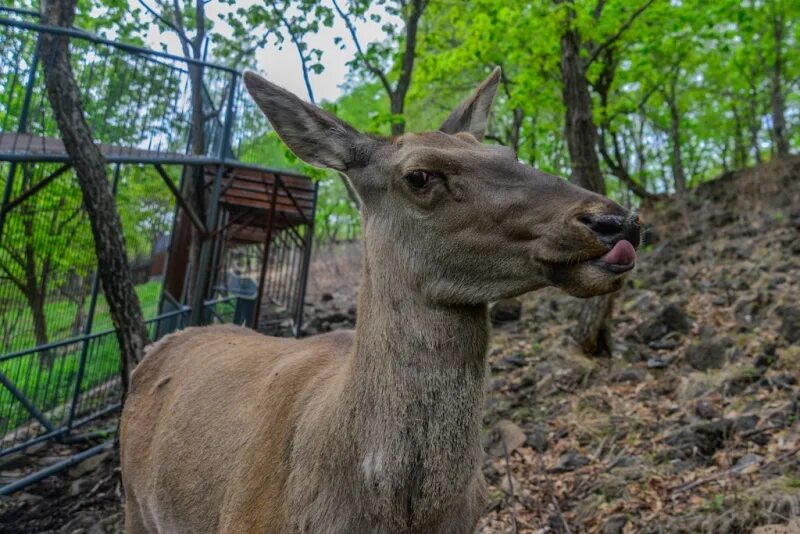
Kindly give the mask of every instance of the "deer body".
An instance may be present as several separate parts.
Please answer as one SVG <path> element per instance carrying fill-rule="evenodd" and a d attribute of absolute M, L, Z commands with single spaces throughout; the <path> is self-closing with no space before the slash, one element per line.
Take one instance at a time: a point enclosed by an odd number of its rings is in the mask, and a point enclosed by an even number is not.
<path fill-rule="evenodd" d="M 247 87 L 286 143 L 305 161 L 345 172 L 361 198 L 365 251 L 356 330 L 297 340 L 270 338 L 238 327 L 224 326 L 188 329 L 156 343 L 134 373 L 121 424 L 121 459 L 126 501 L 126 528 L 129 533 L 440 533 L 471 533 L 484 507 L 480 436 L 488 338 L 487 301 L 553 284 L 581 297 L 618 289 L 624 272 L 632 268 L 639 227 L 617 204 L 521 165 L 506 149 L 479 144 L 500 74 L 496 70 L 437 132 L 383 140 L 360 134 L 344 123 L 254 75 L 245 75 Z"/>

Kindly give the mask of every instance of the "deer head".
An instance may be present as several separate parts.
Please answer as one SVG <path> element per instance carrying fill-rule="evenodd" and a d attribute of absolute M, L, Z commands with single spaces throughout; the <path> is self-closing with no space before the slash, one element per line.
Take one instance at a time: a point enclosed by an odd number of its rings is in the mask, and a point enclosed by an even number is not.
<path fill-rule="evenodd" d="M 401 280 L 432 304 L 453 305 L 477 304 L 553 285 L 581 298 L 618 290 L 626 272 L 633 268 L 639 237 L 638 220 L 615 202 L 522 164 L 508 147 L 481 144 L 501 72 L 497 68 L 445 121 L 438 132 L 410 133 L 390 139 L 363 134 L 326 111 L 309 104 L 251 72 L 244 73 L 246 87 L 282 139 L 297 156 L 311 164 L 345 173 L 361 200 L 366 253 L 366 276 L 371 272 Z"/>

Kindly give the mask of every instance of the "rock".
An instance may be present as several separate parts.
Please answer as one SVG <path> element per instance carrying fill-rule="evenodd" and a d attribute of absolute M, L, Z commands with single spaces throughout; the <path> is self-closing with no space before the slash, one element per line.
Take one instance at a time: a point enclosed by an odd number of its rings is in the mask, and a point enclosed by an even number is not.
<path fill-rule="evenodd" d="M 519 299 L 513 298 L 503 299 L 496 302 L 491 306 L 490 315 L 492 322 L 499 323 L 515 321 L 520 319 L 522 312 L 522 303 Z"/>
<path fill-rule="evenodd" d="M 106 451 L 89 458 L 78 464 L 69 470 L 69 475 L 74 478 L 78 478 L 95 470 L 108 458 L 110 452 Z"/>
<path fill-rule="evenodd" d="M 800 342 L 800 306 L 796 305 L 782 305 L 776 309 L 776 313 L 781 319 L 781 325 L 778 331 L 784 339 L 791 344 Z"/>
<path fill-rule="evenodd" d="M 749 466 L 757 466 L 763 461 L 764 457 L 760 455 L 752 453 L 748 453 L 738 460 L 736 464 L 733 466 L 733 470 L 737 472 L 742 472 L 746 470 Z"/>
<path fill-rule="evenodd" d="M 657 356 L 655 357 L 651 357 L 647 359 L 646 364 L 647 368 L 652 369 L 662 369 L 668 367 L 671 362 L 671 358 L 662 358 Z"/>
<path fill-rule="evenodd" d="M 751 385 L 760 381 L 764 374 L 765 368 L 761 367 L 757 367 L 755 368 L 749 368 L 745 369 L 733 377 L 727 380 L 724 385 L 724 390 L 727 395 L 738 395 L 742 393 Z"/>
<path fill-rule="evenodd" d="M 735 345 L 732 339 L 725 337 L 717 337 L 698 341 L 691 344 L 686 351 L 686 358 L 688 363 L 696 370 L 705 371 L 709 369 L 719 369 L 728 361 L 728 350 Z"/>
<path fill-rule="evenodd" d="M 320 298 L 322 302 L 328 302 L 333 300 L 333 295 L 329 293 L 323 293 Z"/>
<path fill-rule="evenodd" d="M 624 529 L 628 522 L 628 517 L 623 514 L 616 514 L 611 516 L 605 521 L 601 530 L 602 534 L 622 534 L 624 531 Z"/>
<path fill-rule="evenodd" d="M 504 371 L 526 366 L 527 362 L 519 353 L 516 353 L 496 359 L 491 366 L 492 370 L 499 371 Z"/>
<path fill-rule="evenodd" d="M 668 458 L 686 460 L 699 456 L 709 458 L 718 450 L 724 446 L 732 431 L 733 421 L 726 419 L 718 419 L 710 422 L 695 424 L 672 433 L 665 438 L 665 443 L 673 448 L 667 454 Z"/>
<path fill-rule="evenodd" d="M 734 420 L 733 428 L 736 432 L 740 433 L 749 431 L 754 430 L 757 426 L 760 418 L 756 415 L 745 415 L 739 417 Z"/>
<path fill-rule="evenodd" d="M 625 383 L 638 383 L 647 379 L 648 375 L 645 370 L 637 367 L 628 367 L 618 372 L 611 378 L 612 382 Z"/>
<path fill-rule="evenodd" d="M 695 411 L 696 415 L 704 419 L 714 419 L 720 416 L 719 410 L 706 400 L 699 400 L 695 406 Z"/>
<path fill-rule="evenodd" d="M 669 331 L 675 331 L 685 334 L 689 332 L 692 322 L 686 312 L 681 307 L 676 304 L 669 304 L 662 310 L 660 318 L 662 322 L 666 325 Z"/>
<path fill-rule="evenodd" d="M 526 444 L 530 446 L 536 451 L 541 453 L 546 452 L 549 446 L 548 438 L 549 434 L 548 430 L 543 427 L 537 427 L 526 433 Z"/>
<path fill-rule="evenodd" d="M 676 304 L 669 304 L 665 306 L 656 319 L 644 322 L 638 326 L 636 330 L 643 342 L 649 345 L 659 340 L 671 332 L 677 332 L 681 334 L 685 334 L 689 332 L 692 323 L 685 311 L 681 307 Z"/>
<path fill-rule="evenodd" d="M 519 447 L 525 444 L 527 437 L 520 427 L 509 420 L 505 419 L 499 421 L 495 426 L 496 438 L 489 450 L 490 455 L 500 458 L 504 457 L 506 453 L 510 454 Z"/>
<path fill-rule="evenodd" d="M 67 494 L 71 497 L 76 497 L 88 491 L 93 487 L 95 482 L 89 477 L 83 477 L 75 480 L 71 483 Z"/>
<path fill-rule="evenodd" d="M 591 463 L 591 462 L 587 457 L 579 455 L 574 452 L 568 452 L 561 456 L 556 466 L 547 470 L 548 473 L 560 473 L 571 472 L 581 468 Z"/>

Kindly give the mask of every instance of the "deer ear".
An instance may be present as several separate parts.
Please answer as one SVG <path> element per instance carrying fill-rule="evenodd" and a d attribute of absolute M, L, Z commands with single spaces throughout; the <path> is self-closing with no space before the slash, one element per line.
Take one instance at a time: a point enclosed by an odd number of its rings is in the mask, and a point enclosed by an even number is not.
<path fill-rule="evenodd" d="M 306 103 L 293 94 L 250 71 L 246 71 L 243 78 L 245 86 L 253 99 L 266 116 L 281 139 L 299 158 L 314 166 L 329 168 L 342 172 L 367 165 L 377 140 L 358 131 L 340 119 L 316 106 Z"/>
<path fill-rule="evenodd" d="M 479 140 L 483 139 L 488 122 L 490 112 L 501 76 L 501 67 L 496 67 L 492 72 L 478 87 L 472 95 L 455 109 L 440 127 L 440 131 L 451 134 L 462 132 L 469 132 Z"/>

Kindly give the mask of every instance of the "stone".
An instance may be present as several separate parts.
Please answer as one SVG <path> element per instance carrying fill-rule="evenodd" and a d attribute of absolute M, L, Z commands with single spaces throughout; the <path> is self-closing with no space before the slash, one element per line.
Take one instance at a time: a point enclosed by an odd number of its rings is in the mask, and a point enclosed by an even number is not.
<path fill-rule="evenodd" d="M 499 323 L 515 321 L 520 319 L 522 312 L 522 303 L 519 299 L 513 298 L 503 299 L 496 302 L 491 306 L 490 315 L 492 322 Z"/>
<path fill-rule="evenodd" d="M 760 455 L 752 453 L 748 453 L 739 459 L 733 467 L 733 471 L 740 472 L 744 471 L 750 466 L 757 466 L 763 461 L 764 457 Z"/>
<path fill-rule="evenodd" d="M 508 419 L 499 420 L 495 426 L 496 438 L 488 451 L 491 455 L 499 458 L 511 453 L 518 448 L 525 444 L 527 437 L 520 427 Z"/>
<path fill-rule="evenodd" d="M 94 481 L 88 477 L 80 478 L 73 481 L 70 485 L 68 492 L 69 497 L 76 497 L 80 495 L 89 491 L 94 485 Z"/>
<path fill-rule="evenodd" d="M 108 458 L 110 452 L 106 451 L 99 454 L 92 456 L 73 467 L 69 472 L 69 475 L 74 478 L 78 478 L 95 470 Z"/>
<path fill-rule="evenodd" d="M 573 452 L 567 452 L 560 457 L 556 466 L 547 470 L 548 473 L 562 473 L 571 472 L 590 464 L 592 462 L 586 457 Z"/>
<path fill-rule="evenodd" d="M 629 520 L 627 516 L 623 514 L 616 514 L 611 516 L 605 521 L 601 530 L 602 534 L 622 534 Z"/>
<path fill-rule="evenodd" d="M 638 383 L 647 379 L 648 375 L 645 370 L 640 368 L 631 366 L 621 370 L 611 377 L 612 382 L 625 383 Z"/>
<path fill-rule="evenodd" d="M 676 304 L 668 304 L 662 311 L 660 317 L 661 321 L 666 325 L 669 331 L 674 331 L 686 334 L 691 329 L 692 321 L 682 307 Z"/>
<path fill-rule="evenodd" d="M 710 420 L 716 418 L 720 416 L 719 410 L 706 400 L 699 400 L 695 406 L 695 411 L 696 415 L 704 419 Z"/>
<path fill-rule="evenodd" d="M 541 453 L 546 452 L 549 446 L 549 442 L 548 439 L 549 433 L 547 429 L 543 427 L 536 427 L 526 433 L 526 445 L 530 446 L 536 451 Z"/>
<path fill-rule="evenodd" d="M 705 371 L 711 369 L 720 369 L 728 360 L 728 351 L 734 344 L 732 339 L 725 337 L 715 337 L 717 338 L 706 339 L 693 343 L 686 349 L 686 358 L 688 363 L 696 370 Z"/>
<path fill-rule="evenodd" d="M 734 421 L 733 429 L 737 432 L 741 433 L 753 430 L 757 427 L 760 418 L 756 415 L 745 415 L 737 418 Z"/>
<path fill-rule="evenodd" d="M 733 421 L 726 419 L 718 419 L 710 422 L 696 424 L 677 430 L 665 438 L 665 443 L 673 448 L 666 455 L 672 459 L 688 460 L 699 456 L 709 458 L 718 450 L 724 446 L 733 429 Z"/>
<path fill-rule="evenodd" d="M 322 302 L 329 302 L 329 301 L 333 300 L 333 295 L 329 293 L 323 293 L 320 298 Z"/>
<path fill-rule="evenodd" d="M 647 368 L 652 369 L 663 369 L 669 366 L 672 360 L 669 358 L 660 358 L 662 357 L 651 357 L 647 359 L 646 364 Z"/>
<path fill-rule="evenodd" d="M 784 339 L 791 344 L 800 342 L 800 306 L 796 305 L 782 305 L 775 310 L 781 321 L 779 332 Z"/>

